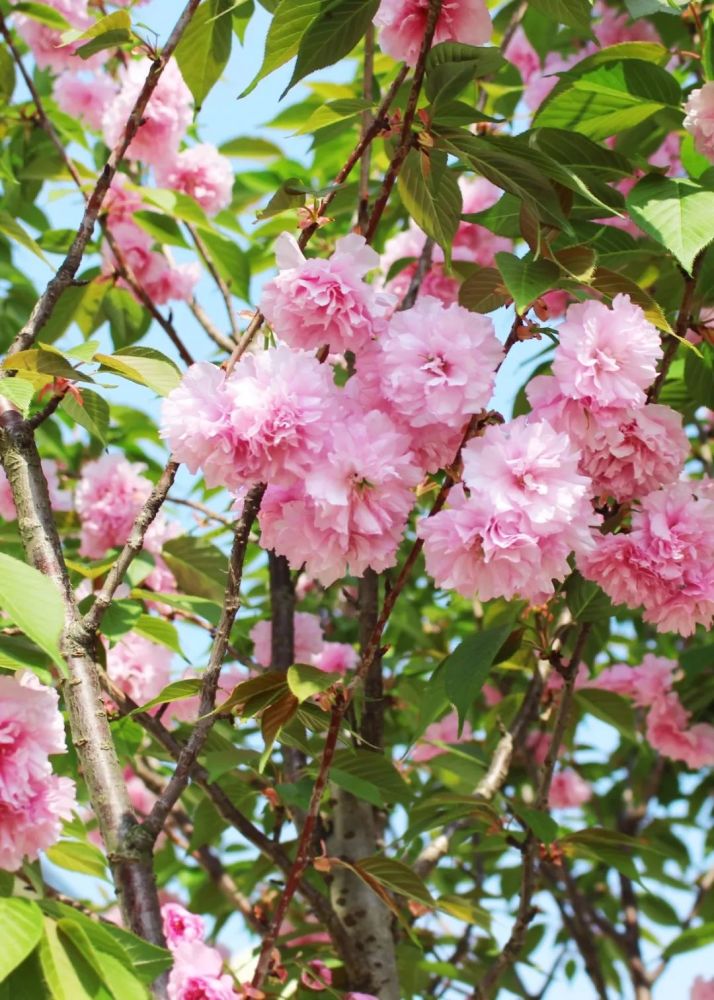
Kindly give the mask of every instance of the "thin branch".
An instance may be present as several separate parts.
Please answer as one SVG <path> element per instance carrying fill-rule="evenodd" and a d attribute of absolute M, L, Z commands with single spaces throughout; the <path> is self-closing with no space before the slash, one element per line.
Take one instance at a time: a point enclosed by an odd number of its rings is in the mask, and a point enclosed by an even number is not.
<path fill-rule="evenodd" d="M 29 428 L 34 431 L 55 413 L 61 404 L 68 392 L 68 385 L 56 392 L 44 407 L 26 421 Z"/>
<path fill-rule="evenodd" d="M 235 349 L 235 344 L 224 335 L 213 322 L 195 297 L 188 301 L 189 308 L 197 321 L 201 326 L 207 335 L 216 345 L 227 353 L 231 353 Z"/>
<path fill-rule="evenodd" d="M 240 337 L 240 329 L 232 300 L 232 294 L 228 286 L 216 268 L 195 226 L 190 223 L 185 223 L 197 250 L 219 291 L 224 302 L 232 333 L 233 341 L 238 341 Z M 228 341 L 230 345 L 228 350 L 232 351 L 236 344 Z"/>
<path fill-rule="evenodd" d="M 663 356 L 657 377 L 650 388 L 647 395 L 647 401 L 651 403 L 656 402 L 672 363 L 677 352 L 681 341 L 685 338 L 692 318 L 692 311 L 698 278 L 704 261 L 704 252 L 700 252 L 694 259 L 691 276 L 683 271 L 684 283 L 684 290 L 675 328 L 676 337 L 671 335 L 667 337 Z"/>
<path fill-rule="evenodd" d="M 364 234 L 366 241 L 371 242 L 386 206 L 400 170 L 412 146 L 413 138 L 412 127 L 426 67 L 426 59 L 431 48 L 439 16 L 441 12 L 442 0 L 429 0 L 425 31 L 415 69 L 404 117 L 399 143 L 390 164 Z"/>
<path fill-rule="evenodd" d="M 130 114 L 122 137 L 110 154 L 88 199 L 76 235 L 64 260 L 35 305 L 29 318 L 8 349 L 7 354 L 11 355 L 31 347 L 39 332 L 49 319 L 60 297 L 73 280 L 80 265 L 87 245 L 90 239 L 103 202 L 120 163 L 141 125 L 147 105 L 157 86 L 164 69 L 202 0 L 189 0 L 179 17 L 163 50 L 152 62 L 145 81 Z"/>
<path fill-rule="evenodd" d="M 357 228 L 361 233 L 367 226 L 369 215 L 369 187 L 371 156 L 371 146 L 367 145 L 361 157 L 359 181 L 358 187 L 359 195 L 357 214 Z M 364 46 L 363 78 L 362 95 L 365 101 L 371 103 L 373 99 L 374 83 L 374 57 L 375 35 L 374 25 L 370 24 L 365 35 Z M 368 108 L 362 114 L 362 138 L 368 133 L 374 120 L 371 112 Z"/>
<path fill-rule="evenodd" d="M 207 505 L 198 501 L 172 496 L 167 497 L 168 502 L 184 506 L 203 514 L 207 519 L 215 521 L 235 531 L 235 520 L 226 515 L 217 512 Z"/>
<path fill-rule="evenodd" d="M 399 306 L 399 311 L 404 311 L 412 308 L 416 301 L 422 284 L 426 275 L 431 267 L 434 245 L 434 240 L 431 238 L 427 238 L 424 243 L 421 253 L 417 262 L 417 266 L 411 280 L 407 291 Z"/>
<path fill-rule="evenodd" d="M 270 969 L 273 949 L 291 901 L 301 882 L 310 860 L 310 848 L 322 797 L 328 782 L 329 772 L 336 748 L 339 733 L 346 706 L 344 695 L 341 690 L 337 688 L 329 728 L 327 733 L 319 770 L 312 792 L 309 806 L 298 844 L 296 857 L 289 873 L 286 885 L 275 911 L 270 928 L 263 941 L 258 961 L 252 981 L 253 988 L 257 989 L 261 988 Z"/>
<path fill-rule="evenodd" d="M 103 585 L 83 621 L 84 627 L 91 633 L 95 633 L 129 567 L 137 555 L 142 551 L 146 534 L 161 508 L 174 481 L 178 468 L 177 463 L 170 460 L 135 519 L 127 541 L 109 572 Z"/>
<path fill-rule="evenodd" d="M 160 832 L 169 813 L 178 800 L 189 781 L 192 769 L 216 720 L 214 709 L 220 674 L 230 637 L 230 633 L 240 604 L 240 590 L 244 563 L 249 542 L 251 528 L 256 517 L 266 488 L 264 484 L 256 484 L 247 494 L 240 519 L 237 525 L 231 554 L 223 606 L 207 667 L 203 675 L 198 716 L 190 735 L 179 755 L 173 775 L 142 825 L 142 832 L 150 837 L 152 844 Z"/>
<path fill-rule="evenodd" d="M 485 1000 L 492 996 L 494 988 L 505 971 L 517 961 L 524 944 L 528 928 L 535 914 L 532 901 L 536 886 L 536 861 L 538 850 L 538 841 L 533 832 L 529 831 L 523 844 L 523 867 L 519 903 L 513 927 L 509 938 L 498 957 L 493 962 L 475 991 L 473 996 L 479 1000 Z M 590 631 L 590 624 L 584 624 L 580 628 L 568 667 L 549 748 L 542 770 L 534 804 L 535 808 L 542 811 L 546 808 L 550 787 L 559 750 L 568 721 L 573 700 L 574 688 L 583 650 Z"/>

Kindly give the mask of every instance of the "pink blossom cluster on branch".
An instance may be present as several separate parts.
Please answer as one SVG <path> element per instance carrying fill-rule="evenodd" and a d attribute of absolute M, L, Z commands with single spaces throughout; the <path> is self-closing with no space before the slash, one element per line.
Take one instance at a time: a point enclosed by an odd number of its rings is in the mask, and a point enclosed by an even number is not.
<path fill-rule="evenodd" d="M 312 665 L 328 673 L 343 674 L 357 666 L 358 658 L 355 649 L 349 644 L 324 640 L 320 620 L 317 615 L 304 612 L 296 612 L 294 616 L 294 632 L 293 655 L 295 663 Z M 249 634 L 254 644 L 254 656 L 257 663 L 264 667 L 271 666 L 272 656 L 271 621 L 261 621 L 255 624 Z"/>
<path fill-rule="evenodd" d="M 165 903 L 161 909 L 164 933 L 167 944 L 173 955 L 174 963 L 168 979 L 168 1000 L 197 1000 L 202 997 L 211 1000 L 234 1000 L 237 995 L 233 978 L 223 971 L 223 959 L 219 951 L 204 942 L 205 929 L 202 918 L 192 913 L 177 903 Z"/>
<path fill-rule="evenodd" d="M 70 819 L 75 805 L 76 794 L 74 782 L 70 778 L 53 775 L 49 755 L 66 753 L 64 721 L 58 707 L 58 695 L 54 690 L 43 685 L 31 671 L 23 670 L 12 676 L 0 676 L 0 869 L 12 871 L 20 867 L 25 859 L 35 860 L 40 852 L 59 840 L 62 820 Z"/>

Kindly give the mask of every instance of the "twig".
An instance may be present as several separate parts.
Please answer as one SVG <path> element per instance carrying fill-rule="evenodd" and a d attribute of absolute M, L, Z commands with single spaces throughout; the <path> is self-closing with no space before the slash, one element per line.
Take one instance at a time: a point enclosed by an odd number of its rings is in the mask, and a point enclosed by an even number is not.
<path fill-rule="evenodd" d="M 658 374 L 647 394 L 647 401 L 651 403 L 656 402 L 671 365 L 678 350 L 680 342 L 685 338 L 691 319 L 692 309 L 698 278 L 704 261 L 704 252 L 700 252 L 694 259 L 691 276 L 683 272 L 684 282 L 684 290 L 675 328 L 675 336 L 667 336 L 664 353 Z"/>
<path fill-rule="evenodd" d="M 369 188 L 371 153 L 371 145 L 364 149 L 360 162 L 360 172 L 358 189 L 359 197 L 357 212 L 357 228 L 361 233 L 366 227 L 369 215 Z M 370 24 L 365 35 L 364 46 L 363 81 L 362 93 L 364 100 L 371 103 L 373 98 L 374 81 L 373 77 L 375 32 L 374 25 Z M 371 111 L 367 109 L 362 114 L 362 138 L 368 133 L 374 121 Z"/>
<path fill-rule="evenodd" d="M 216 268 L 195 226 L 190 223 L 185 223 L 195 246 L 223 299 L 228 317 L 234 342 L 240 339 L 240 329 L 232 301 L 232 294 L 228 286 Z M 228 349 L 233 350 L 235 344 L 228 341 L 230 345 Z"/>
<path fill-rule="evenodd" d="M 475 1000 L 487 1000 L 503 973 L 516 962 L 524 944 L 528 928 L 535 912 L 531 901 L 536 888 L 536 860 L 538 848 L 538 841 L 533 832 L 529 830 L 523 845 L 523 869 L 518 909 L 510 937 L 474 992 Z M 537 810 L 545 810 L 558 753 L 568 720 L 573 698 L 574 688 L 583 650 L 590 631 L 590 624 L 584 624 L 580 628 L 568 667 L 551 741 L 543 767 L 534 805 Z"/>
<path fill-rule="evenodd" d="M 166 787 L 155 803 L 147 819 L 141 824 L 143 833 L 148 835 L 154 841 L 160 832 L 167 817 L 188 783 L 192 768 L 216 720 L 213 710 L 221 671 L 231 631 L 240 603 L 240 588 L 251 528 L 257 514 L 266 488 L 264 484 L 257 484 L 251 488 L 245 499 L 242 513 L 236 528 L 230 560 L 223 607 L 206 670 L 203 675 L 198 716 L 190 735 L 179 755 L 174 772 Z"/>
<path fill-rule="evenodd" d="M 64 260 L 35 305 L 30 316 L 8 349 L 7 354 L 11 355 L 29 348 L 51 315 L 62 294 L 74 279 L 93 231 L 101 207 L 119 165 L 142 123 L 145 110 L 164 69 L 202 0 L 189 0 L 179 17 L 163 50 L 152 62 L 145 81 L 130 114 L 122 137 L 110 154 L 93 190 L 88 199 L 76 235 Z"/>
<path fill-rule="evenodd" d="M 227 353 L 231 353 L 236 345 L 221 333 L 195 297 L 188 302 L 190 310 L 209 338 L 219 347 Z"/>
<path fill-rule="evenodd" d="M 258 961 L 252 981 L 253 988 L 257 989 L 261 988 L 269 971 L 272 958 L 272 952 L 290 903 L 301 882 L 303 875 L 309 864 L 312 838 L 323 793 L 327 785 L 330 768 L 335 751 L 342 720 L 346 706 L 344 693 L 338 688 L 335 694 L 335 699 L 316 782 L 313 788 L 306 818 L 299 840 L 295 860 L 289 873 L 286 885 L 275 911 L 271 925 L 263 941 Z"/>
<path fill-rule="evenodd" d="M 200 513 L 204 514 L 207 519 L 213 520 L 235 531 L 235 520 L 224 514 L 220 514 L 207 505 L 198 501 L 172 496 L 167 497 L 167 502 L 187 507 Z"/>
<path fill-rule="evenodd" d="M 34 431 L 55 413 L 61 404 L 68 392 L 68 386 L 66 386 L 55 393 L 45 406 L 33 416 L 28 418 L 26 422 L 29 428 Z"/>
<path fill-rule="evenodd" d="M 399 306 L 398 311 L 404 311 L 412 308 L 416 301 L 422 284 L 431 266 L 434 244 L 433 238 L 427 238 L 424 243 L 421 253 L 417 262 L 417 266 L 411 280 L 407 291 Z"/>
<path fill-rule="evenodd" d="M 96 596 L 92 606 L 84 617 L 83 625 L 91 633 L 96 633 L 104 615 L 111 603 L 116 591 L 133 560 L 142 550 L 146 534 L 161 508 L 174 481 L 178 468 L 177 463 L 170 460 L 135 519 L 127 541 L 108 574 L 103 586 Z"/>
<path fill-rule="evenodd" d="M 390 164 L 364 234 L 366 241 L 371 243 L 395 182 L 403 164 L 412 146 L 413 138 L 412 127 L 426 67 L 426 59 L 431 48 L 438 19 L 441 12 L 442 0 L 429 0 L 425 31 L 415 69 L 404 117 L 399 143 Z"/>

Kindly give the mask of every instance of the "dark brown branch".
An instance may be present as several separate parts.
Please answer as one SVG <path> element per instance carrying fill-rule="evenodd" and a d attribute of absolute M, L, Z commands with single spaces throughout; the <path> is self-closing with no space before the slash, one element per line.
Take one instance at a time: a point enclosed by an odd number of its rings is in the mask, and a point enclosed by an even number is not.
<path fill-rule="evenodd" d="M 174 481 L 178 468 L 177 462 L 169 461 L 162 474 L 134 521 L 127 541 L 108 574 L 104 584 L 95 598 L 92 606 L 84 618 L 84 627 L 91 633 L 96 632 L 106 611 L 109 607 L 116 591 L 133 560 L 142 551 L 146 534 L 161 508 Z"/>
<path fill-rule="evenodd" d="M 256 484 L 247 494 L 235 533 L 230 560 L 223 606 L 211 651 L 208 665 L 203 675 L 198 716 L 187 742 L 181 750 L 172 777 L 152 808 L 151 812 L 142 825 L 142 833 L 148 836 L 152 844 L 160 833 L 166 819 L 190 780 L 192 769 L 216 720 L 213 712 L 221 670 L 230 638 L 230 634 L 240 603 L 240 589 L 244 564 L 253 523 L 256 517 L 266 488 L 264 484 Z"/>
<path fill-rule="evenodd" d="M 374 236 L 401 168 L 412 146 L 413 138 L 412 127 L 416 112 L 426 67 L 426 59 L 431 48 L 438 19 L 441 12 L 441 0 L 429 0 L 429 4 L 424 35 L 415 69 L 404 117 L 399 143 L 390 164 L 364 234 L 366 241 L 370 243 Z"/>
<path fill-rule="evenodd" d="M 369 214 L 369 187 L 371 156 L 371 146 L 367 145 L 361 157 L 358 189 L 359 195 L 357 214 L 357 227 L 360 232 L 364 231 L 368 222 Z M 374 56 L 375 34 L 374 24 L 370 24 L 366 33 L 364 43 L 364 54 L 362 95 L 365 101 L 372 102 L 374 86 Z M 371 111 L 367 109 L 362 116 L 362 139 L 368 133 L 374 121 Z"/>
<path fill-rule="evenodd" d="M 656 402 L 675 356 L 678 350 L 680 343 L 686 336 L 691 322 L 693 306 L 697 283 L 704 259 L 704 251 L 694 259 L 691 276 L 683 271 L 684 283 L 684 290 L 675 328 L 675 336 L 670 335 L 666 338 L 664 352 L 657 377 L 648 391 L 647 401 L 652 403 Z"/>
<path fill-rule="evenodd" d="M 31 347 L 38 334 L 50 317 L 60 297 L 73 280 L 80 265 L 87 245 L 90 239 L 103 202 L 120 163 L 142 123 L 145 110 L 164 69 L 202 0 L 189 0 L 179 17 L 161 54 L 153 60 L 146 79 L 130 114 L 122 137 L 111 153 L 86 204 L 83 216 L 72 244 L 63 262 L 34 307 L 29 318 L 6 352 L 10 355 Z"/>

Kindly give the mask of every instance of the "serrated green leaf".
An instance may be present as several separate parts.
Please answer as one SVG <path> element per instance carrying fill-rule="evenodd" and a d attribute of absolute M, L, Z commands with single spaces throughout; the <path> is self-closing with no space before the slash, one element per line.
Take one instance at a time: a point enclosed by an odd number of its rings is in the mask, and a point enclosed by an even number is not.
<path fill-rule="evenodd" d="M 88 42 L 77 48 L 75 54 L 86 60 L 90 58 L 97 53 L 109 49 L 118 48 L 122 46 L 133 45 L 136 41 L 136 36 L 129 30 L 118 28 L 106 31 L 93 38 Z"/>
<path fill-rule="evenodd" d="M 40 944 L 39 955 L 44 977 L 49 987 L 54 1000 L 111 1000 L 111 994 L 104 987 L 94 971 L 70 938 L 62 933 L 60 925 L 45 917 L 44 922 L 44 933 Z"/>
<path fill-rule="evenodd" d="M 9 400 L 20 410 L 23 416 L 27 416 L 35 390 L 34 385 L 29 381 L 19 376 L 12 378 L 6 378 L 0 381 L 0 395 Z"/>
<path fill-rule="evenodd" d="M 41 911 L 32 901 L 20 899 L 0 897 L 0 939 L 4 943 L 0 953 L 0 981 L 4 980 L 16 967 L 20 965 L 35 948 L 42 937 L 43 924 Z"/>
<path fill-rule="evenodd" d="M 187 594 L 216 601 L 222 604 L 224 595 L 228 561 L 227 556 L 219 549 L 206 540 L 190 536 L 182 536 L 165 542 L 162 551 L 162 556 L 176 579 L 179 588 Z"/>
<path fill-rule="evenodd" d="M 581 623 L 590 622 L 596 622 L 610 617 L 612 613 L 612 605 L 610 600 L 598 585 L 588 580 L 585 580 L 579 572 L 574 571 L 568 579 L 566 587 L 566 603 L 574 620 Z"/>
<path fill-rule="evenodd" d="M 626 197 L 626 203 L 633 221 L 649 235 L 674 255 L 687 272 L 691 274 L 694 260 L 700 251 L 709 244 L 714 237 L 714 192 L 689 179 L 664 177 L 660 174 L 650 174 L 641 179 Z"/>
<path fill-rule="evenodd" d="M 4 46 L 0 46 L 0 101 L 6 104 L 9 103 L 15 88 L 16 78 L 14 60 L 8 49 Z"/>
<path fill-rule="evenodd" d="M 262 64 L 260 69 L 251 82 L 240 94 L 241 98 L 247 96 L 262 79 L 291 59 L 297 52 L 304 33 L 323 5 L 322 0 L 281 0 L 276 9 L 268 30 Z"/>
<path fill-rule="evenodd" d="M 496 263 L 505 285 L 514 301 L 517 312 L 521 315 L 539 297 L 556 286 L 560 277 L 560 269 L 551 261 L 542 259 L 536 260 L 520 258 L 510 253 L 500 252 L 495 255 Z"/>
<path fill-rule="evenodd" d="M 511 802 L 510 806 L 514 813 L 523 820 L 540 842 L 548 844 L 556 840 L 558 835 L 558 824 L 548 813 L 517 803 Z"/>
<path fill-rule="evenodd" d="M 222 74 L 230 57 L 233 37 L 232 10 L 234 5 L 231 0 L 206 0 L 197 10 L 177 46 L 175 56 L 184 79 L 190 89 L 199 110 L 210 91 Z"/>
<path fill-rule="evenodd" d="M 466 714 L 485 682 L 497 654 L 512 631 L 511 624 L 484 630 L 468 637 L 449 655 L 444 664 L 444 684 L 447 696 L 458 712 L 460 734 Z"/>
<path fill-rule="evenodd" d="M 378 808 L 384 808 L 385 804 L 381 791 L 376 785 L 359 777 L 332 766 L 330 770 L 330 779 L 334 784 L 350 793 L 356 798 L 363 800 Z"/>
<path fill-rule="evenodd" d="M 189 245 L 178 225 L 174 219 L 161 213 L 141 209 L 133 214 L 133 219 L 138 225 L 158 242 L 163 244 L 177 246 L 188 249 Z"/>
<path fill-rule="evenodd" d="M 379 6 L 379 0 L 326 0 L 299 40 L 296 63 L 290 82 L 283 92 L 282 97 L 298 82 L 310 73 L 334 64 L 349 54 L 370 26 Z"/>
<path fill-rule="evenodd" d="M 241 136 L 227 141 L 220 146 L 219 150 L 224 156 L 258 160 L 263 161 L 278 158 L 284 155 L 282 150 L 276 144 L 257 136 Z"/>
<path fill-rule="evenodd" d="M 250 261 L 248 256 L 235 242 L 213 231 L 200 227 L 201 238 L 214 265 L 228 285 L 233 294 L 245 301 L 250 301 Z"/>
<path fill-rule="evenodd" d="M 140 712 L 146 712 L 159 705 L 167 704 L 172 702 L 186 700 L 195 697 L 200 691 L 202 684 L 201 678 L 191 678 L 174 682 L 165 687 L 155 698 L 133 710 L 131 716 Z"/>
<path fill-rule="evenodd" d="M 64 625 L 64 605 L 59 589 L 53 580 L 33 567 L 10 556 L 0 553 L 0 606 L 23 632 L 44 651 L 63 672 L 66 668 L 59 649 L 60 636 Z M 42 615 L 37 614 L 38 607 L 42 607 Z"/>
<path fill-rule="evenodd" d="M 124 347 L 112 355 L 97 353 L 94 360 L 101 364 L 103 368 L 141 385 L 151 388 L 160 396 L 165 396 L 178 386 L 181 380 L 180 372 L 174 363 L 159 351 L 145 347 Z"/>
<path fill-rule="evenodd" d="M 434 906 L 434 900 L 422 879 L 406 864 L 398 860 L 377 855 L 370 857 L 364 858 L 354 863 L 354 869 L 359 874 L 365 873 L 380 884 L 398 894 L 417 901 L 429 907 Z"/>
<path fill-rule="evenodd" d="M 180 643 L 177 629 L 173 623 L 165 619 L 150 615 L 142 614 L 137 620 L 134 626 L 134 631 L 153 641 L 162 645 L 183 656 L 183 652 Z"/>
<path fill-rule="evenodd" d="M 334 675 L 307 664 L 294 664 L 287 670 L 287 681 L 289 689 L 297 699 L 301 703 L 332 686 L 340 679 Z"/>
<path fill-rule="evenodd" d="M 24 14 L 33 20 L 57 30 L 63 31 L 71 28 L 71 26 L 64 16 L 57 10 L 45 4 L 23 0 L 14 4 L 12 10 L 16 12 Z"/>
<path fill-rule="evenodd" d="M 614 727 L 626 738 L 631 740 L 635 739 L 635 718 L 633 709 L 629 701 L 616 693 L 599 689 L 595 687 L 581 688 L 576 694 L 575 699 L 576 703 L 581 710 L 587 712 Z"/>
<path fill-rule="evenodd" d="M 701 343 L 698 356 L 692 352 L 688 352 L 684 362 L 684 379 L 689 399 L 694 406 L 714 407 L 714 349 L 709 343 Z"/>
<path fill-rule="evenodd" d="M 41 260 L 49 266 L 51 265 L 41 248 L 34 239 L 30 236 L 19 222 L 5 211 L 0 211 L 0 231 L 12 241 L 17 243 L 30 251 Z"/>
<path fill-rule="evenodd" d="M 478 313 L 488 313 L 504 305 L 508 298 L 501 275 L 496 268 L 478 268 L 471 275 L 464 280 L 459 289 L 459 304 L 465 308 Z"/>
<path fill-rule="evenodd" d="M 267 205 L 256 213 L 256 217 L 260 220 L 273 217 L 285 211 L 295 209 L 304 205 L 306 200 L 305 188 L 299 178 L 291 177 L 284 181 L 270 199 Z"/>
<path fill-rule="evenodd" d="M 86 389 L 82 391 L 82 405 L 70 393 L 66 394 L 61 404 L 61 408 L 77 423 L 81 425 L 102 443 L 106 445 L 110 419 L 110 408 L 105 399 L 93 391 Z"/>
<path fill-rule="evenodd" d="M 714 942 L 714 922 L 707 922 L 698 927 L 686 929 L 673 940 L 665 949 L 662 958 L 668 959 L 676 955 L 699 949 Z"/>
<path fill-rule="evenodd" d="M 450 261 L 452 243 L 459 225 L 462 208 L 462 197 L 455 174 L 447 168 L 446 157 L 433 156 L 429 158 L 429 172 L 425 174 L 425 166 L 419 154 L 414 149 L 408 154 L 398 178 L 398 189 L 402 202 L 408 213 L 418 226 L 442 248 L 446 262 Z"/>
<path fill-rule="evenodd" d="M 591 35 L 592 6 L 589 0 L 530 0 L 530 6 L 555 22 L 575 28 L 586 34 Z"/>
<path fill-rule="evenodd" d="M 108 876 L 106 860 L 101 850 L 92 843 L 66 840 L 62 840 L 46 849 L 46 855 L 53 864 L 65 869 L 90 875 L 106 880 Z"/>

